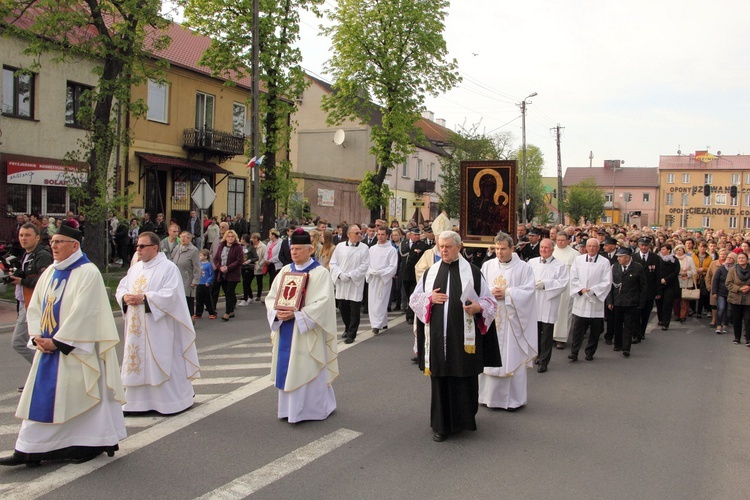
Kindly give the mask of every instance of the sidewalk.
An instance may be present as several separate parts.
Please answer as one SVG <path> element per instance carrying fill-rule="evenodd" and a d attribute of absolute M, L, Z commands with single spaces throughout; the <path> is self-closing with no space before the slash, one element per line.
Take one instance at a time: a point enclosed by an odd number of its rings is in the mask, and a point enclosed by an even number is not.
<path fill-rule="evenodd" d="M 8 333 L 12 332 L 15 326 L 17 315 L 15 301 L 0 300 L 0 333 Z"/>

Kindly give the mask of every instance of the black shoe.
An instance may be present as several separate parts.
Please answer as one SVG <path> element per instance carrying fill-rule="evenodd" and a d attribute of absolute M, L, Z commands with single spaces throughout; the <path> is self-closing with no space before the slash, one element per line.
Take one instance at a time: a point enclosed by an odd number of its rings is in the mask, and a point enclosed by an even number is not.
<path fill-rule="evenodd" d="M 392 310 L 390 306 L 388 307 L 387 308 L 387 312 L 392 312 Z"/>
<path fill-rule="evenodd" d="M 608 345 L 612 345 L 613 343 L 613 341 L 609 339 L 605 339 L 605 344 Z"/>
<path fill-rule="evenodd" d="M 592 361 L 593 359 L 593 355 L 586 354 L 585 359 L 588 361 Z"/>
<path fill-rule="evenodd" d="M 543 373 L 547 372 L 547 365 L 545 364 L 541 364 L 538 369 L 538 373 Z"/>
<path fill-rule="evenodd" d="M 641 339 L 639 338 L 634 338 L 631 340 L 631 344 L 639 344 L 641 341 Z"/>
<path fill-rule="evenodd" d="M 407 323 L 410 325 L 413 325 L 414 321 L 413 319 L 407 319 Z"/>
<path fill-rule="evenodd" d="M 441 442 L 446 440 L 447 436 L 447 435 L 435 432 L 434 434 L 433 432 L 433 440 L 437 442 Z"/>
<path fill-rule="evenodd" d="M 630 352 L 628 351 L 623 351 L 623 356 L 626 357 L 626 358 L 630 356 Z"/>
<path fill-rule="evenodd" d="M 354 338 L 350 337 L 346 337 L 344 341 L 345 344 L 350 344 L 354 342 Z"/>
<path fill-rule="evenodd" d="M 24 386 L 20 386 L 22 387 L 18 387 L 17 390 L 18 393 L 22 393 L 24 389 Z"/>
<path fill-rule="evenodd" d="M 668 330 L 668 326 L 664 325 L 666 326 L 662 326 L 662 331 L 666 331 Z"/>
<path fill-rule="evenodd" d="M 377 328 L 374 328 L 373 327 L 372 332 L 374 335 L 378 335 L 380 332 L 381 331 Z"/>
<path fill-rule="evenodd" d="M 28 460 L 22 457 L 24 456 L 14 452 L 13 454 L 7 457 L 0 458 L 0 466 L 12 466 L 25 465 L 30 468 L 40 466 L 41 461 L 37 460 Z"/>
<path fill-rule="evenodd" d="M 537 357 L 537 359 L 535 359 L 534 364 L 539 365 L 540 365 L 540 361 Z"/>
<path fill-rule="evenodd" d="M 412 357 L 411 360 L 414 364 L 417 364 L 418 362 L 418 358 L 415 356 L 416 357 Z"/>
<path fill-rule="evenodd" d="M 622 349 L 621 347 L 615 347 L 614 350 L 615 352 L 619 352 L 623 350 Z"/>
<path fill-rule="evenodd" d="M 570 354 L 568 357 L 568 358 L 571 362 L 575 362 L 579 359 L 578 358 L 577 354 Z"/>

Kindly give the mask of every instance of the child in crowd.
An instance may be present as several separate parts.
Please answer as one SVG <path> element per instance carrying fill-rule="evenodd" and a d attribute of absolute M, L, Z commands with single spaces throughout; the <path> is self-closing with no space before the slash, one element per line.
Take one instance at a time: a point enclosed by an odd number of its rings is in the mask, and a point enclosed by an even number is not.
<path fill-rule="evenodd" d="M 214 278 L 214 272 L 212 264 L 209 260 L 211 255 L 209 249 L 202 249 L 199 255 L 201 267 L 201 274 L 199 284 L 197 288 L 194 320 L 201 318 L 205 307 L 209 313 L 209 319 L 216 319 L 216 312 L 211 297 L 210 291 Z"/>

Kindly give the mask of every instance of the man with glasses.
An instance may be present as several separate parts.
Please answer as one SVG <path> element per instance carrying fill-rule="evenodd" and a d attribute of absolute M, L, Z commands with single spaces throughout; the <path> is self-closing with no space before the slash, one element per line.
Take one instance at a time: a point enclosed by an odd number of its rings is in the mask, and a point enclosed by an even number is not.
<path fill-rule="evenodd" d="M 365 278 L 370 262 L 369 246 L 360 243 L 361 231 L 358 225 L 354 224 L 348 227 L 348 240 L 343 244 L 337 245 L 333 253 L 329 264 L 331 277 L 336 289 L 336 298 L 339 302 L 339 307 L 345 328 L 342 336 L 347 344 L 354 343 L 360 322 L 360 311 L 363 297 Z"/>
<path fill-rule="evenodd" d="M 118 441 L 126 437 L 122 406 L 124 399 L 115 347 L 120 340 L 101 274 L 80 250 L 82 232 L 63 224 L 50 241 L 54 261 L 40 276 L 28 307 L 28 323 L 31 340 L 29 345 L 36 349 L 34 361 L 15 415 L 23 420 L 13 455 L 0 459 L 0 465 L 12 466 L 25 464 L 29 467 L 37 466 L 43 461 L 62 461 L 85 462 L 105 452 L 111 457 L 118 449 Z"/>
<path fill-rule="evenodd" d="M 182 278 L 178 267 L 166 257 L 159 247 L 160 239 L 154 232 L 146 232 L 139 235 L 136 249 L 139 259 L 120 282 L 116 292 L 116 298 L 122 309 L 125 328 L 124 355 L 122 367 L 122 380 L 125 387 L 127 403 L 122 407 L 125 412 L 139 412 L 156 411 L 163 414 L 172 414 L 180 412 L 192 406 L 194 394 L 191 381 L 201 376 L 195 344 L 195 333 L 186 300 Z"/>

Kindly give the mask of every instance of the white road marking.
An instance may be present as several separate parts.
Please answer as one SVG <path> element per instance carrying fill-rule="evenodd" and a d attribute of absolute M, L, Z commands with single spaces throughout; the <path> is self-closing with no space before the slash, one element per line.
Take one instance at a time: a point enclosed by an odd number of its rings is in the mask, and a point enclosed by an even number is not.
<path fill-rule="evenodd" d="M 217 365 L 201 366 L 201 372 L 221 371 L 238 370 L 263 369 L 268 369 L 271 367 L 271 363 L 248 363 L 244 364 L 227 364 Z"/>
<path fill-rule="evenodd" d="M 216 377 L 210 378 L 210 377 L 198 379 L 192 381 L 193 386 L 213 385 L 226 384 L 246 384 L 254 381 L 260 377 L 256 376 L 251 376 L 249 377 Z"/>
<path fill-rule="evenodd" d="M 129 428 L 134 428 L 149 427 L 159 423 L 169 417 L 165 416 L 129 416 L 125 417 L 125 426 Z"/>
<path fill-rule="evenodd" d="M 270 463 L 198 498 L 197 500 L 222 499 L 243 499 L 289 474 L 298 470 L 315 460 L 340 447 L 361 435 L 362 433 L 346 429 L 339 429 Z"/>
<path fill-rule="evenodd" d="M 0 435 L 17 435 L 20 429 L 20 419 L 18 425 L 1 425 L 0 428 Z"/>
<path fill-rule="evenodd" d="M 269 358 L 273 355 L 270 350 L 270 344 L 266 347 L 268 348 L 267 352 L 249 353 L 218 354 L 204 355 L 200 357 L 200 361 L 211 360 L 235 359 L 258 358 Z"/>

